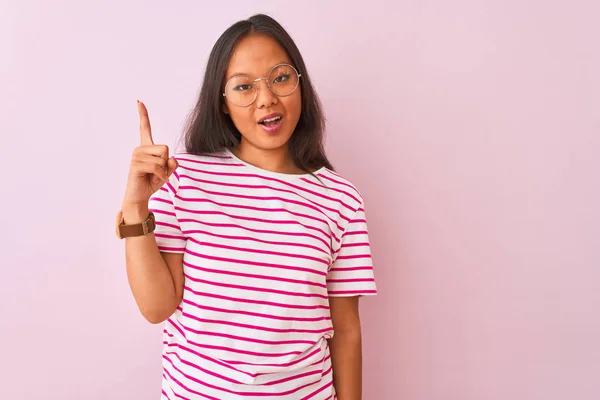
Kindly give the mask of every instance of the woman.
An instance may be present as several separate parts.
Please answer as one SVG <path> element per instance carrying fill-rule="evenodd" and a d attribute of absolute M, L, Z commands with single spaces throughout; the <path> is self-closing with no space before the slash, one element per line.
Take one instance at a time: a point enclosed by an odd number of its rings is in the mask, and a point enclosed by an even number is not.
<path fill-rule="evenodd" d="M 126 192 L 117 226 L 119 237 L 126 237 L 126 263 L 130 287 L 143 316 L 152 323 L 165 323 L 164 335 L 162 399 L 243 399 L 247 398 L 360 400 L 361 396 L 361 338 L 358 305 L 359 296 L 376 294 L 363 200 L 353 184 L 336 174 L 324 153 L 323 145 L 324 117 L 299 50 L 284 29 L 269 16 L 257 15 L 229 27 L 217 41 L 209 58 L 199 99 L 185 132 L 186 152 L 169 159 L 168 146 L 154 145 L 146 106 L 138 102 L 141 125 L 141 145 L 133 153 Z"/>

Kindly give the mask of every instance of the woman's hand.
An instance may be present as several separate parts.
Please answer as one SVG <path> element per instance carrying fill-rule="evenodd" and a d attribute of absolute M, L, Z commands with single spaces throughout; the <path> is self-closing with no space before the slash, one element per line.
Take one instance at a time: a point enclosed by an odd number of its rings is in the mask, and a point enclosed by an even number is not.
<path fill-rule="evenodd" d="M 143 103 L 138 101 L 138 110 L 140 118 L 140 125 L 141 145 L 134 149 L 130 165 L 129 173 L 126 191 L 123 203 L 123 208 L 134 209 L 134 208 L 141 209 L 147 208 L 150 197 L 166 183 L 169 177 L 178 166 L 177 161 L 173 158 L 169 158 L 169 148 L 165 145 L 155 145 L 152 138 L 151 128 L 147 109 Z"/>

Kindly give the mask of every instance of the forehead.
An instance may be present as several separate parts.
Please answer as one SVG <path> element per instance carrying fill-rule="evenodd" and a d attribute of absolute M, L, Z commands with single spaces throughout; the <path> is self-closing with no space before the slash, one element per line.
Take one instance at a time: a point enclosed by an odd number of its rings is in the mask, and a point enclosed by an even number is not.
<path fill-rule="evenodd" d="M 237 74 L 242 74 L 259 77 L 264 77 L 274 65 L 281 63 L 291 63 L 289 57 L 285 51 L 276 40 L 266 35 L 258 34 L 254 34 L 243 38 L 236 46 L 228 66 L 226 74 L 226 79 Z"/>

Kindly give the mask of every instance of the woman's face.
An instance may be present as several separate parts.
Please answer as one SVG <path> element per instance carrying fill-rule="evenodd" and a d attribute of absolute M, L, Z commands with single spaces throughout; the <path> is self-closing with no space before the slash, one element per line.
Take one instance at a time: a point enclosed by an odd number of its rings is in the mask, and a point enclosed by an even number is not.
<path fill-rule="evenodd" d="M 234 105 L 225 97 L 224 112 L 228 113 L 242 136 L 241 146 L 264 150 L 272 150 L 285 147 L 295 129 L 301 115 L 301 92 L 299 84 L 295 91 L 291 95 L 284 97 L 279 97 L 269 90 L 265 80 L 261 80 L 256 83 L 258 90 L 256 99 L 251 105 L 244 107 Z M 267 77 L 271 69 L 275 66 L 282 63 L 291 64 L 291 61 L 282 47 L 271 37 L 255 33 L 244 38 L 238 43 L 230 60 L 223 85 L 236 75 L 245 75 L 252 80 Z M 261 122 L 264 118 L 273 115 L 282 118 L 278 123 L 270 122 Z"/>

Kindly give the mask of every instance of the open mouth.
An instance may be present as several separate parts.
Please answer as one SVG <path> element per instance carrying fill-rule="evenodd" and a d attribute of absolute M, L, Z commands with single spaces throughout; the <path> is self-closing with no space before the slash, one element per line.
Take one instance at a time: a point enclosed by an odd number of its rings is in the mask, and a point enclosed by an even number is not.
<path fill-rule="evenodd" d="M 276 117 L 270 118 L 257 122 L 260 124 L 264 126 L 269 127 L 276 126 L 282 119 L 281 115 Z"/>

